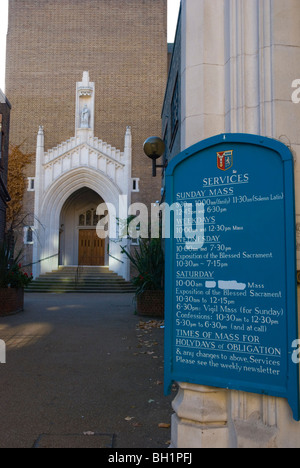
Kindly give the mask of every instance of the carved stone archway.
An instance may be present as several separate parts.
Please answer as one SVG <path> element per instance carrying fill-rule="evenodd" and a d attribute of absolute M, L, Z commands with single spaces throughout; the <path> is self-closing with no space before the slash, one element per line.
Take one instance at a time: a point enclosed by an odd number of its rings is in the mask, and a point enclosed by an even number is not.
<path fill-rule="evenodd" d="M 113 206 L 117 217 L 120 210 L 120 199 L 122 206 L 122 210 L 128 208 L 131 201 L 132 180 L 131 175 L 131 132 L 130 127 L 126 128 L 124 153 L 94 136 L 93 122 L 94 108 L 94 83 L 90 83 L 87 71 L 83 76 L 83 82 L 77 83 L 75 136 L 45 153 L 44 146 L 44 129 L 40 126 L 37 139 L 36 168 L 35 195 L 35 228 L 36 240 L 33 251 L 33 271 L 34 277 L 57 269 L 59 262 L 59 242 L 60 214 L 65 202 L 77 191 L 85 187 L 92 190 L 102 198 L 107 205 Z M 121 254 L 120 245 L 117 239 L 109 239 L 109 268 L 129 280 L 129 266 L 125 256 Z M 88 119 L 82 120 L 82 109 L 89 109 Z"/>

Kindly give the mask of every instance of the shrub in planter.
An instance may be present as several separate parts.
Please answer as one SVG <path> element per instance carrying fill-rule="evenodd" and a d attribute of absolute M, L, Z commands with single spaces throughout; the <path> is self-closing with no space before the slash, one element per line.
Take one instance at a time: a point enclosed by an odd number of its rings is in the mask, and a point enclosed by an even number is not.
<path fill-rule="evenodd" d="M 137 312 L 140 315 L 164 317 L 164 255 L 160 239 L 141 239 L 138 248 L 135 248 L 133 252 L 122 249 L 123 253 L 128 257 L 138 273 L 132 280 L 132 282 L 136 288 Z"/>
<path fill-rule="evenodd" d="M 24 289 L 20 288 L 19 289 L 11 288 L 0 288 L 0 316 L 6 316 L 18 313 L 24 310 Z"/>
<path fill-rule="evenodd" d="M 0 247 L 0 315 L 6 315 L 19 312 L 23 310 L 24 300 L 24 289 L 32 280 L 32 275 L 28 275 L 28 273 L 23 270 L 20 261 L 21 251 L 16 258 L 12 257 L 10 249 L 3 243 Z"/>
<path fill-rule="evenodd" d="M 164 291 L 158 290 L 147 290 L 136 296 L 137 306 L 137 311 L 138 315 L 144 316 L 157 317 L 164 318 Z"/>

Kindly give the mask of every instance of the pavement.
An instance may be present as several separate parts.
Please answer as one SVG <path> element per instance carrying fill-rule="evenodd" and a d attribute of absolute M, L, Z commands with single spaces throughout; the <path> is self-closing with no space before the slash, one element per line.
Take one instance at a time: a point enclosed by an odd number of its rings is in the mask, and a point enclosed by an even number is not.
<path fill-rule="evenodd" d="M 0 317 L 0 339 L 6 342 L 6 364 L 0 364 L 0 448 L 139 448 L 166 449 L 170 443 L 172 405 L 176 389 L 167 398 L 163 393 L 163 351 L 164 329 L 161 320 L 135 316 L 133 294 L 32 294 L 25 294 L 25 311 L 11 317 Z"/>

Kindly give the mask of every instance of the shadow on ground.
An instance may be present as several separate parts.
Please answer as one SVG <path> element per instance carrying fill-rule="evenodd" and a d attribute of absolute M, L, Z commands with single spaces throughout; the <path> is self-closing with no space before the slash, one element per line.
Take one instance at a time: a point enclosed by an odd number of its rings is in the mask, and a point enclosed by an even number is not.
<path fill-rule="evenodd" d="M 169 397 L 163 396 L 163 342 L 164 334 L 163 323 L 147 318 L 141 319 L 134 314 L 133 296 L 129 294 L 114 295 L 102 294 L 28 294 L 25 298 L 25 311 L 17 315 L 0 319 L 0 338 L 6 342 L 6 364 L 0 364 L 1 385 L 0 390 L 0 421 L 1 425 L 0 448 L 38 447 L 43 448 L 69 447 L 74 448 L 112 447 L 117 448 L 167 448 L 170 441 L 170 427 L 172 411 L 171 402 L 175 396 L 175 392 Z"/>

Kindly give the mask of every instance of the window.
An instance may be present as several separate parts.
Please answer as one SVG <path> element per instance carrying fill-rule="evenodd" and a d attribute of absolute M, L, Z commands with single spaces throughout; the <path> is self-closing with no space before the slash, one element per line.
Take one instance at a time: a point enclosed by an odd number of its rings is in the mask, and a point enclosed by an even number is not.
<path fill-rule="evenodd" d="M 26 190 L 31 191 L 35 191 L 35 178 L 29 177 L 28 178 L 28 189 Z"/>
<path fill-rule="evenodd" d="M 139 183 L 140 179 L 138 178 L 133 178 L 132 181 L 132 192 L 139 192 Z"/>
<path fill-rule="evenodd" d="M 178 76 L 177 76 L 174 88 L 173 95 L 171 103 L 171 145 L 173 144 L 178 127 L 179 119 L 179 89 Z"/>
<path fill-rule="evenodd" d="M 139 246 L 140 239 L 138 238 L 136 239 L 131 239 L 131 245 L 134 246 Z"/>
<path fill-rule="evenodd" d="M 92 227 L 96 227 L 101 217 L 96 214 L 96 209 L 92 208 L 91 209 L 86 211 L 85 213 L 81 213 L 79 216 L 79 226 L 82 227 L 86 227 L 90 226 Z"/>
<path fill-rule="evenodd" d="M 168 158 L 168 122 L 165 127 L 164 137 L 163 138 L 165 145 L 166 150 L 165 151 L 163 157 L 163 164 L 165 168 L 167 166 Z"/>
<path fill-rule="evenodd" d="M 92 211 L 90 210 L 89 209 L 86 213 L 86 224 L 87 226 L 91 226 L 92 224 Z"/>
<path fill-rule="evenodd" d="M 131 245 L 134 246 L 139 246 L 140 240 L 140 236 L 136 238 L 131 238 Z M 136 230 L 137 232 L 140 231 L 141 228 L 139 223 L 136 227 Z"/>
<path fill-rule="evenodd" d="M 32 245 L 34 242 L 33 235 L 34 231 L 34 227 L 28 226 L 27 225 L 24 229 L 24 244 L 27 245 Z"/>

